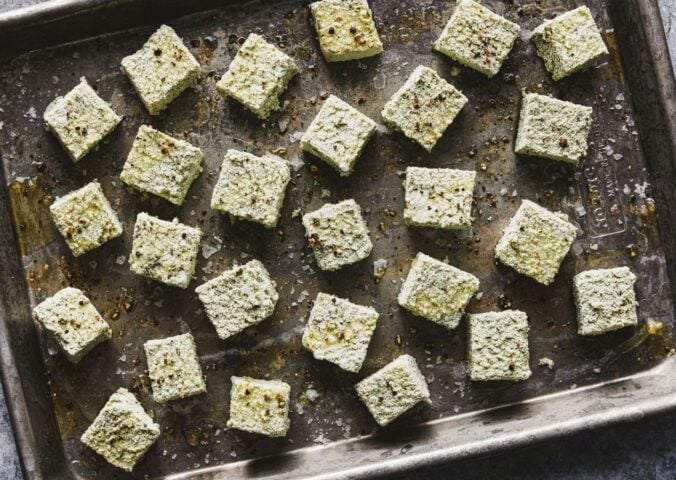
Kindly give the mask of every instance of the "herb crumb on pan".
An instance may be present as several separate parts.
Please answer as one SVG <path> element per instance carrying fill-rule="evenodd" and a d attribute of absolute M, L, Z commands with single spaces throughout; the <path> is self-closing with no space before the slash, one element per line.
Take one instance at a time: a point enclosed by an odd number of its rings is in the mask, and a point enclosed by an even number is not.
<path fill-rule="evenodd" d="M 120 388 L 112 394 L 97 416 L 81 437 L 81 441 L 113 465 L 130 472 L 147 451 L 160 437 L 160 428 L 146 412 L 141 404 L 134 395 L 124 388 Z"/>
<path fill-rule="evenodd" d="M 289 82 L 299 71 L 297 66 L 291 58 L 279 49 L 265 41 L 259 34 L 251 33 L 241 47 L 225 73 L 216 85 L 218 91 L 222 94 L 233 98 L 261 119 L 267 119 L 273 111 L 279 110 L 281 106 L 279 98 L 286 89 Z"/>
<path fill-rule="evenodd" d="M 498 73 L 519 35 L 521 29 L 518 25 L 503 18 L 475 1 L 463 0 L 457 3 L 456 8 L 440 36 L 434 44 L 434 48 L 454 60 L 489 77 L 493 77 Z"/>
<path fill-rule="evenodd" d="M 366 0 L 321 0 L 310 4 L 310 9 L 314 22 L 321 50 L 327 62 L 347 61 L 365 58 L 383 53 L 383 46 L 378 34 L 371 10 Z"/>
<path fill-rule="evenodd" d="M 64 238 L 73 255 L 77 257 L 86 253 L 121 235 L 123 228 L 116 214 L 106 197 L 99 182 L 96 179 L 83 187 L 55 200 L 50 207 L 50 212 L 58 230 Z"/>
<path fill-rule="evenodd" d="M 468 100 L 460 91 L 440 77 L 434 70 L 423 66 L 418 66 L 398 91 L 386 103 L 381 114 L 384 121 L 388 126 L 402 133 L 428 151 L 431 151 L 448 127 L 460 112 Z"/>
<path fill-rule="evenodd" d="M 171 221 L 166 221 L 142 212 L 137 215 L 133 236 L 132 250 L 129 259 L 130 270 L 134 273 L 165 284 L 181 288 L 187 288 L 194 275 L 202 233 L 200 229 L 179 223 L 178 218 Z"/>
<path fill-rule="evenodd" d="M 111 108 L 94 90 L 83 76 L 79 84 L 66 94 L 55 98 L 47 107 L 44 113 L 44 120 L 48 129 L 55 135 L 70 157 L 74 162 L 78 162 L 89 152 L 97 147 L 99 143 L 115 129 L 122 119 Z"/>
<path fill-rule="evenodd" d="M 366 406 L 373 417 L 380 426 L 385 426 L 421 402 L 431 403 L 427 382 L 420 371 L 414 358 L 407 354 L 400 356 L 355 385 L 358 396 Z"/>
<path fill-rule="evenodd" d="M 71 362 L 77 363 L 93 348 L 100 343 L 109 340 L 112 335 L 111 329 L 87 297 L 81 290 L 71 287 L 66 287 L 37 305 L 33 310 L 33 316 L 42 326 L 49 335 L 63 351 Z"/>
<path fill-rule="evenodd" d="M 201 69 L 200 65 L 173 29 L 166 25 L 162 25 L 137 52 L 122 59 L 121 65 L 124 72 L 131 82 L 148 111 L 152 115 L 157 115 L 167 108 L 169 104 L 185 90 L 196 85 L 201 75 Z"/>

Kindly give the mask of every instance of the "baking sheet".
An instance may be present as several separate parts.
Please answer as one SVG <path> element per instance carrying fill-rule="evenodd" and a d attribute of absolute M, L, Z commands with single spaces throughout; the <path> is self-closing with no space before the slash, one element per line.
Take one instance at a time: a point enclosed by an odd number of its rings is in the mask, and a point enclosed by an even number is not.
<path fill-rule="evenodd" d="M 321 57 L 304 1 L 236 3 L 170 21 L 202 65 L 203 78 L 196 90 L 183 93 L 162 115 L 150 118 L 119 67 L 121 58 L 139 48 L 159 23 L 22 54 L 0 69 L 3 166 L 30 303 L 35 304 L 68 284 L 84 289 L 113 328 L 113 341 L 97 348 L 74 367 L 41 334 L 39 338 L 63 458 L 70 473 L 87 478 L 108 478 L 121 475 L 78 441 L 109 395 L 121 385 L 132 390 L 162 426 L 162 437 L 135 470 L 134 476 L 177 474 L 341 441 L 378 432 L 373 421 L 352 390 L 353 384 L 403 352 L 413 354 L 429 383 L 433 405 L 420 405 L 390 428 L 394 433 L 420 424 L 638 374 L 658 365 L 672 350 L 673 312 L 667 266 L 658 223 L 658 197 L 651 186 L 618 43 L 605 1 L 591 5 L 612 54 L 598 67 L 555 85 L 525 38 L 542 20 L 576 6 L 578 2 L 547 0 L 539 3 L 486 1 L 488 7 L 523 26 L 522 36 L 499 75 L 490 80 L 430 51 L 453 8 L 452 1 L 371 2 L 386 51 L 380 57 L 344 64 L 327 64 Z M 471 383 L 464 377 L 465 323 L 452 332 L 409 314 L 395 304 L 399 288 L 418 250 L 443 259 L 480 277 L 482 298 L 471 302 L 468 311 L 478 312 L 510 307 L 529 313 L 532 379 L 524 383 Z M 301 152 L 298 140 L 328 94 L 337 94 L 379 122 L 382 106 L 418 64 L 432 66 L 471 100 L 430 155 L 383 126 L 366 148 L 352 176 L 341 179 L 329 166 Z M 224 151 L 230 148 L 282 156 L 296 165 L 278 228 L 269 230 L 244 222 L 232 222 L 208 207 Z M 553 285 L 547 288 L 495 263 L 491 254 L 495 243 L 523 197 L 567 213 L 582 231 Z M 591 154 L 580 168 L 535 158 L 517 157 L 511 152 L 518 118 L 519 92 L 524 88 L 595 107 Z M 125 187 L 118 176 L 139 125 L 146 123 L 199 146 L 205 153 L 204 169 L 181 209 Z M 278 283 L 280 298 L 274 317 L 226 342 L 218 340 L 193 291 L 196 285 L 249 258 L 261 259 Z M 235 54 L 241 40 L 251 31 L 261 33 L 293 57 L 302 70 L 283 97 L 284 109 L 263 123 L 215 91 L 215 83 Z M 312 299 L 320 290 L 373 305 L 381 314 L 363 371 L 356 376 L 314 359 L 299 343 Z M 407 165 L 477 169 L 475 224 L 468 231 L 452 232 L 407 228 L 403 223 L 403 173 Z M 135 217 L 140 210 L 200 227 L 205 232 L 195 281 L 184 292 L 130 274 L 127 261 Z M 580 270 L 628 264 L 636 273 L 641 327 L 594 338 L 577 337 L 570 280 Z M 98 150 L 74 165 L 42 124 L 41 115 L 49 101 L 73 87 L 83 75 L 125 120 Z M 368 260 L 335 273 L 318 271 L 294 209 L 305 211 L 351 197 L 363 207 L 375 248 Z M 47 214 L 52 199 L 97 178 L 124 223 L 125 235 L 82 257 L 73 259 Z M 226 428 L 230 374 L 281 379 L 292 385 L 291 431 L 286 439 L 267 439 Z M 146 340 L 190 331 L 195 335 L 209 394 L 160 406 L 152 401 L 142 346 Z M 557 363 L 553 371 L 536 365 L 545 355 Z M 388 262 L 383 276 L 374 275 L 374 263 Z M 405 454 L 426 440 L 420 439 L 399 450 Z M 376 434 L 374 449 L 384 440 Z"/>

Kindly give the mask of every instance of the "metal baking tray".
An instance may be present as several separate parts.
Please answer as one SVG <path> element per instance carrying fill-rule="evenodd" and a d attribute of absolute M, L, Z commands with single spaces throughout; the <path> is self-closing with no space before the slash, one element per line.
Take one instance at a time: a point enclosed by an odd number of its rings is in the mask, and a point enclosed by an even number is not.
<path fill-rule="evenodd" d="M 119 0 L 59 0 L 0 15 L 0 143 L 5 188 L 0 189 L 0 275 L 2 379 L 26 478 L 125 478 L 79 442 L 79 437 L 115 388 L 129 387 L 162 426 L 162 437 L 132 473 L 131 478 L 351 478 L 385 475 L 505 449 L 670 409 L 676 405 L 672 288 L 676 283 L 675 203 L 676 159 L 676 88 L 655 0 L 589 2 L 611 52 L 607 61 L 568 80 L 553 83 L 525 37 L 542 20 L 580 4 L 571 0 L 486 0 L 489 7 L 522 25 L 523 34 L 499 76 L 489 80 L 430 51 L 454 4 L 440 0 L 371 1 L 386 53 L 363 61 L 327 65 L 320 56 L 305 1 L 201 2 Z M 468 310 L 478 312 L 513 306 L 530 314 L 532 379 L 522 383 L 470 383 L 464 375 L 465 327 L 449 332 L 396 306 L 396 294 L 417 250 L 451 261 L 481 278 L 483 297 L 472 302 Z M 419 63 L 434 67 L 469 97 L 469 104 L 430 155 L 384 127 L 369 144 L 352 176 L 340 179 L 328 166 L 301 153 L 297 140 L 327 93 L 336 93 L 377 120 L 383 104 Z M 297 166 L 278 228 L 268 230 L 243 222 L 232 223 L 208 208 L 208 200 L 226 148 L 281 155 Z M 493 262 L 492 247 L 523 197 L 566 212 L 580 226 L 581 233 L 552 287 L 544 287 Z M 512 154 L 520 89 L 524 87 L 595 107 L 591 153 L 580 168 Z M 135 132 L 145 122 L 199 145 L 205 153 L 204 169 L 181 209 L 125 188 L 118 177 Z M 194 287 L 228 267 L 252 257 L 262 260 L 279 284 L 280 300 L 274 317 L 226 342 L 218 340 L 194 294 Z M 363 371 L 356 376 L 312 359 L 299 342 L 311 300 L 321 290 L 374 306 L 382 314 Z M 287 91 L 283 110 L 262 123 L 233 102 L 219 98 L 214 87 L 244 36 L 258 30 L 295 59 L 302 69 Z M 172 24 L 202 64 L 203 78 L 196 90 L 183 93 L 161 116 L 150 118 L 119 68 L 121 57 L 134 52 L 163 21 Z M 444 232 L 404 227 L 402 173 L 408 164 L 477 169 L 476 224 L 466 232 Z M 130 274 L 127 261 L 135 215 L 142 210 L 195 225 L 206 231 L 195 280 L 184 292 Z M 577 336 L 570 283 L 574 273 L 586 268 L 628 264 L 636 273 L 641 326 L 591 339 Z M 335 273 L 318 272 L 294 212 L 351 197 L 363 206 L 375 246 L 370 259 Z M 85 289 L 114 330 L 113 340 L 95 350 L 74 367 L 40 334 L 30 316 L 30 307 L 67 284 Z M 84 75 L 125 120 L 99 149 L 75 165 L 41 123 L 42 113 L 52 98 L 69 90 Z M 52 225 L 47 209 L 51 200 L 97 177 L 124 221 L 125 235 L 82 257 L 73 259 Z M 353 392 L 353 384 L 404 351 L 415 356 L 430 384 L 433 405 L 420 405 L 386 429 L 378 429 Z M 189 330 L 196 336 L 209 394 L 161 406 L 152 402 L 141 345 L 147 340 Z M 226 429 L 230 374 L 283 379 L 292 385 L 291 431 L 286 439 L 269 439 Z M 557 363 L 553 371 L 537 365 L 545 355 Z M 374 263 L 388 267 L 374 277 Z"/>

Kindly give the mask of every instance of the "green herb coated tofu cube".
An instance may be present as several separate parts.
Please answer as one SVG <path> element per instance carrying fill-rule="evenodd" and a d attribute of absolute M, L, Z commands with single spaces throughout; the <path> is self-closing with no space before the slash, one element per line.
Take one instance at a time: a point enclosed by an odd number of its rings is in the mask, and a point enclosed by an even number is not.
<path fill-rule="evenodd" d="M 453 121 L 467 102 L 467 98 L 458 90 L 439 76 L 434 70 L 423 66 L 418 66 L 400 89 L 388 100 L 382 111 L 382 118 L 388 126 L 403 133 L 407 137 L 420 145 L 430 152 L 448 127 Z"/>
<path fill-rule="evenodd" d="M 212 195 L 211 208 L 226 213 L 238 218 L 259 223 L 267 228 L 271 228 L 277 225 L 283 204 L 286 188 L 291 178 L 291 172 L 289 164 L 280 158 L 266 157 L 258 157 L 248 153 L 235 150 L 228 150 L 223 161 L 219 178 Z"/>
<path fill-rule="evenodd" d="M 123 228 L 110 204 L 105 196 L 99 183 L 95 180 L 83 187 L 57 199 L 50 207 L 50 212 L 58 230 L 64 238 L 73 255 L 77 257 L 84 254 L 121 235 Z"/>
<path fill-rule="evenodd" d="M 369 256 L 373 247 L 366 224 L 362 216 L 360 207 L 352 198 L 336 204 L 327 204 L 315 211 L 305 214 L 302 219 L 308 240 L 313 250 L 315 258 L 320 269 L 332 271 L 362 260 Z"/>
<path fill-rule="evenodd" d="M 515 147 L 515 153 L 542 157 L 550 159 L 567 162 L 576 165 L 586 156 L 588 147 L 588 137 L 592 126 L 593 114 L 592 108 L 538 94 L 523 94 L 519 124 Z"/>
<path fill-rule="evenodd" d="M 162 339 L 155 339 L 147 341 L 144 346 L 148 367 L 148 375 L 151 382 L 153 398 L 156 402 L 161 403 L 184 398 L 206 392 L 206 386 L 201 369 L 194 339 L 190 333 L 184 334 Z"/>
<path fill-rule="evenodd" d="M 259 35 L 252 33 L 248 37 L 231 63 L 228 69 L 221 79 L 217 84 L 217 89 L 221 94 L 232 97 L 260 118 L 267 119 L 272 112 L 280 109 L 279 98 L 286 89 L 289 82 L 299 71 L 295 63 L 290 57 L 274 46 L 268 43 Z"/>
<path fill-rule="evenodd" d="M 569 220 L 567 216 L 559 212 L 554 213 L 528 200 L 524 200 L 514 217 L 510 221 L 496 247 L 495 252 L 496 258 L 505 265 L 545 285 L 552 284 L 561 264 L 577 235 L 577 228 Z"/>
<path fill-rule="evenodd" d="M 160 428 L 145 411 L 134 395 L 124 388 L 119 388 L 109 399 L 93 422 L 81 437 L 81 441 L 113 465 L 130 472 L 151 446 L 156 442 L 160 435 Z"/>
<path fill-rule="evenodd" d="M 47 127 L 57 138 L 75 163 L 81 159 L 115 129 L 121 119 L 104 100 L 100 98 L 83 76 L 79 84 L 64 96 L 55 98 L 46 108 L 43 117 Z"/>
<path fill-rule="evenodd" d="M 61 290 L 35 307 L 33 311 L 33 316 L 67 356 L 71 362 L 77 363 L 95 346 L 111 338 L 111 329 L 82 291 L 73 287 L 68 287 Z"/>
<path fill-rule="evenodd" d="M 320 158 L 336 170 L 342 176 L 347 176 L 351 174 L 357 160 L 368 141 L 376 131 L 377 124 L 372 120 L 336 96 L 331 95 L 325 102 L 301 139 L 302 146 L 305 151 Z"/>
<path fill-rule="evenodd" d="M 538 55 L 543 59 L 546 68 L 556 82 L 578 71 L 586 69 L 603 56 L 609 53 L 596 24 L 588 7 L 582 6 L 543 23 L 533 31 L 531 38 L 537 49 Z"/>
<path fill-rule="evenodd" d="M 472 203 L 476 172 L 443 168 L 408 167 L 406 171 L 404 219 L 407 225 L 445 229 L 458 229 L 469 227 L 472 223 Z"/>
<path fill-rule="evenodd" d="M 163 198 L 176 205 L 180 205 L 184 202 L 190 186 L 200 173 L 203 156 L 201 150 L 184 141 L 173 138 L 146 125 L 141 125 L 135 139 L 120 176 L 123 182 L 141 191 L 151 193 Z"/>
<path fill-rule="evenodd" d="M 370 8 L 366 0 L 322 0 L 310 4 L 310 8 L 314 21 L 320 47 L 326 61 L 331 62 L 354 60 L 373 56 L 382 53 L 383 49 Z"/>
<path fill-rule="evenodd" d="M 517 310 L 506 310 L 499 312 L 491 312 L 479 314 L 472 314 L 468 316 L 468 353 L 467 368 L 470 379 L 474 381 L 522 381 L 528 379 L 531 375 L 529 364 L 529 346 L 528 337 L 529 327 L 527 314 Z"/>
<path fill-rule="evenodd" d="M 181 39 L 171 27 L 164 25 L 157 30 L 137 52 L 124 58 L 121 63 L 124 72 L 131 82 L 142 101 L 151 115 L 158 115 L 176 98 L 186 89 L 195 86 L 200 78 L 201 70 L 199 63 L 187 48 Z"/>
<path fill-rule="evenodd" d="M 411 268 L 398 296 L 398 303 L 414 314 L 439 324 L 450 330 L 456 328 L 470 300 L 478 292 L 480 281 L 475 276 L 422 253 L 418 253 L 412 264 Z"/>
<path fill-rule="evenodd" d="M 419 369 L 414 358 L 405 353 L 354 386 L 359 397 L 379 425 L 385 426 L 421 402 L 430 403 L 430 395 L 426 381 Z"/>
<path fill-rule="evenodd" d="M 198 229 L 179 223 L 177 218 L 171 222 L 162 220 L 142 212 L 137 215 L 133 236 L 132 250 L 129 260 L 131 272 L 165 284 L 181 288 L 187 288 L 195 272 L 196 263 L 202 232 Z"/>
<path fill-rule="evenodd" d="M 579 335 L 597 335 L 620 329 L 629 326 L 636 326 L 638 323 L 636 298 L 634 288 L 636 277 L 626 266 L 617 268 L 590 270 L 579 273 L 573 278 L 573 289 L 577 307 L 578 331 Z"/>
<path fill-rule="evenodd" d="M 520 33 L 520 26 L 496 14 L 474 1 L 468 0 L 461 0 L 458 4 L 441 35 L 435 43 L 433 48 L 454 60 L 489 77 L 496 75 L 502 66 Z"/>
<path fill-rule="evenodd" d="M 366 357 L 369 344 L 378 319 L 379 315 L 373 308 L 355 304 L 347 300 L 323 293 L 319 293 L 315 301 L 307 324 L 303 334 L 302 341 L 304 347 L 313 353 L 316 359 L 329 361 L 347 371 L 356 373 L 360 370 Z"/>
<path fill-rule="evenodd" d="M 262 380 L 245 377 L 231 376 L 232 385 L 230 399 L 230 417 L 227 422 L 228 427 L 244 431 L 275 437 L 283 437 L 287 434 L 290 424 L 289 416 L 290 386 L 285 382 L 273 380 Z"/>
<path fill-rule="evenodd" d="M 195 290 L 206 311 L 207 316 L 216 329 L 219 338 L 224 340 L 235 335 L 250 326 L 258 324 L 272 315 L 279 297 L 276 289 L 276 285 L 261 262 L 257 260 L 253 260 L 243 265 L 235 267 L 223 273 L 219 276 L 199 286 Z"/>

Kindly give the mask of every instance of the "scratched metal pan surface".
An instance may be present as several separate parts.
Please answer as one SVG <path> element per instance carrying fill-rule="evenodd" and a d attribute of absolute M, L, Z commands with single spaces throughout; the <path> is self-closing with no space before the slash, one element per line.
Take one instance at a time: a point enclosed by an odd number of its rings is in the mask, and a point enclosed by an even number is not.
<path fill-rule="evenodd" d="M 522 26 L 522 35 L 499 75 L 490 80 L 430 51 L 455 3 L 438 0 L 371 1 L 385 53 L 367 60 L 328 65 L 321 57 L 305 1 L 211 2 L 188 7 L 177 2 L 65 0 L 0 17 L 3 62 L 0 67 L 0 138 L 6 189 L 2 189 L 2 374 L 24 470 L 29 478 L 128 478 L 82 445 L 78 439 L 114 390 L 128 387 L 162 427 L 162 435 L 129 478 L 344 477 L 381 475 L 489 452 L 671 408 L 676 404 L 672 351 L 674 258 L 673 223 L 674 139 L 674 84 L 655 2 L 590 1 L 611 55 L 590 70 L 554 84 L 526 37 L 542 21 L 580 4 L 569 0 L 517 1 L 486 0 L 488 7 Z M 469 304 L 470 313 L 515 307 L 529 313 L 532 378 L 524 383 L 472 383 L 465 378 L 465 324 L 450 332 L 398 308 L 395 297 L 414 257 L 421 250 L 479 276 L 482 295 Z M 342 179 L 324 163 L 301 152 L 298 140 L 328 94 L 336 94 L 381 123 L 380 108 L 419 63 L 431 67 L 464 92 L 470 101 L 430 155 L 383 126 L 369 143 L 352 175 Z M 208 207 L 223 155 L 228 148 L 279 155 L 291 162 L 295 169 L 278 227 L 270 230 L 245 222 L 233 222 Z M 551 209 L 565 211 L 581 232 L 552 286 L 545 287 L 495 263 L 491 252 L 522 199 L 531 199 Z M 546 93 L 595 108 L 591 151 L 581 167 L 513 155 L 521 89 Z M 146 123 L 199 146 L 205 153 L 204 168 L 181 208 L 122 185 L 118 176 L 138 127 Z M 119 67 L 121 58 L 137 50 L 162 21 L 173 26 L 200 62 L 203 76 L 196 89 L 185 92 L 159 116 L 150 118 Z M 362 373 L 350 374 L 312 358 L 299 342 L 312 300 L 320 290 L 376 307 L 381 314 Z M 261 259 L 277 282 L 280 299 L 273 317 L 227 341 L 220 341 L 195 296 L 193 288 L 228 268 L 253 258 Z M 297 61 L 301 71 L 283 96 L 284 108 L 264 123 L 216 92 L 215 85 L 248 33 L 258 31 Z M 204 232 L 195 281 L 184 291 L 131 275 L 127 260 L 136 213 L 144 211 L 200 227 Z M 472 229 L 456 232 L 409 228 L 403 224 L 403 172 L 408 165 L 473 169 L 478 172 Z M 637 275 L 640 326 L 594 338 L 578 337 L 570 281 L 579 270 L 627 264 Z M 364 210 L 375 248 L 367 260 L 333 273 L 318 270 L 295 212 L 354 197 Z M 114 331 L 112 340 L 96 348 L 78 365 L 71 365 L 38 330 L 29 316 L 31 307 L 68 284 L 85 290 Z M 49 101 L 72 88 L 83 75 L 125 120 L 98 149 L 74 165 L 40 119 Z M 98 178 L 124 224 L 123 236 L 86 255 L 74 259 L 53 226 L 47 209 L 53 199 Z M 353 384 L 403 352 L 415 356 L 431 388 L 432 405 L 420 405 L 385 429 L 379 429 L 355 395 Z M 286 438 L 270 439 L 227 429 L 230 375 L 280 379 L 292 385 L 291 428 Z M 152 400 L 142 346 L 145 341 L 189 331 L 195 336 L 209 394 L 161 405 Z M 553 370 L 537 365 L 544 356 L 555 362 Z"/>

